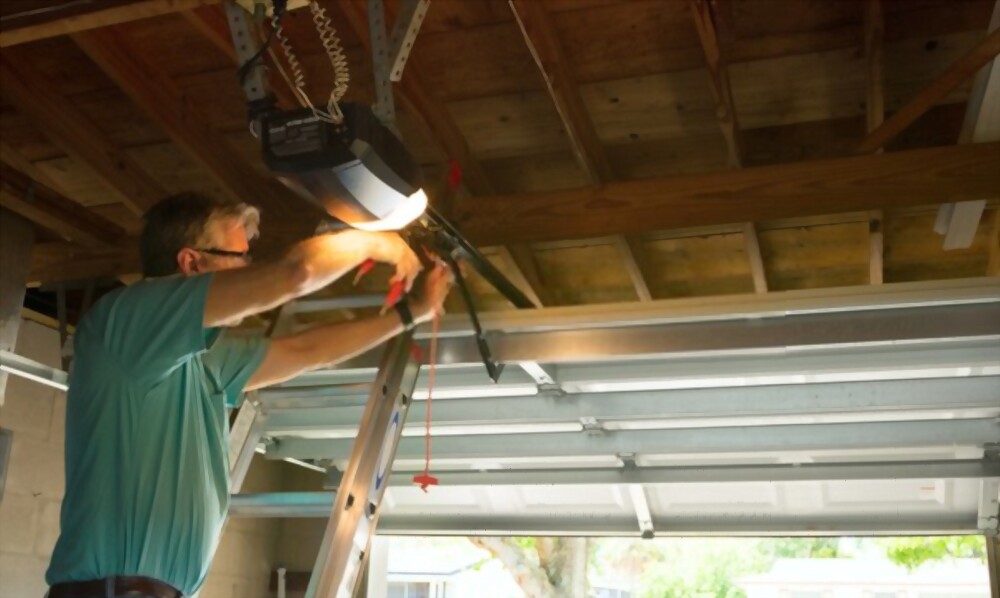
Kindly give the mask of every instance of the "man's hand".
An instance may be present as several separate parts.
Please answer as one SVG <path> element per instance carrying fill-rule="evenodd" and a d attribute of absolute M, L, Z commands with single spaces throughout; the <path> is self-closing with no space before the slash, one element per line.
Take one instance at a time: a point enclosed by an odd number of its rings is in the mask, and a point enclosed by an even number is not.
<path fill-rule="evenodd" d="M 389 282 L 405 281 L 405 287 L 407 291 L 411 290 L 415 279 L 421 270 L 422 266 L 417 256 L 413 251 L 398 234 L 356 231 L 351 231 L 347 234 L 357 235 L 362 243 L 367 247 L 367 255 L 372 259 L 395 266 L 397 272 Z"/>
<path fill-rule="evenodd" d="M 454 282 L 454 276 L 449 267 L 439 262 L 432 271 L 427 274 L 421 294 L 413 303 L 412 308 L 414 319 L 417 324 L 429 321 L 436 314 L 444 313 L 443 304 Z"/>

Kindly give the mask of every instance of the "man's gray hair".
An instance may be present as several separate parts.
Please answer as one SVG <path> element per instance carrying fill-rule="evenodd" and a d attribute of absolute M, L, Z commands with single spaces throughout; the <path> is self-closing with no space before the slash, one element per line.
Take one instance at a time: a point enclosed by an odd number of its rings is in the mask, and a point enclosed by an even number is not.
<path fill-rule="evenodd" d="M 159 200 L 144 216 L 144 225 L 140 239 L 140 252 L 144 277 L 156 277 L 174 274 L 178 271 L 177 253 L 185 247 L 205 248 L 214 246 L 220 240 L 224 226 L 235 221 L 245 229 L 248 239 L 254 239 L 259 233 L 260 213 L 256 207 L 243 203 L 224 201 L 196 193 L 184 193 Z"/>

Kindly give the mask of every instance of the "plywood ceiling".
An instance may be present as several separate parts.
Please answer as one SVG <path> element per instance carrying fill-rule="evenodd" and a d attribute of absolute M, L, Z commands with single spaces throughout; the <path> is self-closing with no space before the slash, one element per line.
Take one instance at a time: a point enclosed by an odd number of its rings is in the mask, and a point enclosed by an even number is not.
<path fill-rule="evenodd" d="M 620 208 L 612 196 L 624 181 L 662 181 L 667 191 L 677 176 L 704 174 L 724 180 L 736 170 L 849 158 L 868 133 L 869 93 L 876 89 L 888 117 L 906 105 L 953 64 L 984 41 L 995 2 L 983 0 L 881 0 L 882 38 L 865 50 L 866 13 L 874 1 L 772 0 L 548 0 L 539 4 L 493 0 L 433 0 L 397 95 L 400 132 L 434 188 L 450 157 L 462 164 L 466 183 L 452 202 L 457 223 L 478 232 L 496 194 L 516 199 L 528 218 L 537 193 L 588 188 L 611 190 L 585 206 L 591 219 Z M 64 35 L 13 44 L 3 37 L 0 135 L 3 161 L 133 235 L 105 247 L 85 247 L 44 232 L 34 252 L 32 281 L 43 282 L 126 274 L 136 270 L 134 243 L 143 198 L 189 190 L 264 203 L 264 251 L 273 255 L 308 231 L 319 215 L 276 185 L 259 159 L 256 142 L 250 134 L 218 3 L 175 2 L 179 10 Z M 516 225 L 490 231 L 484 252 L 504 271 L 547 304 L 562 305 L 784 290 L 996 274 L 999 177 L 969 191 L 985 192 L 991 201 L 972 247 L 946 253 L 932 227 L 937 201 L 881 200 L 877 183 L 856 188 L 870 210 L 846 212 L 834 201 L 822 211 L 794 209 L 727 221 L 721 203 L 707 226 L 675 230 L 640 221 L 619 228 L 609 214 L 607 233 L 581 237 L 567 221 L 542 238 L 518 233 Z M 887 154 L 956 145 L 965 114 L 972 78 L 965 79 L 884 148 Z M 324 1 L 346 47 L 351 70 L 350 101 L 373 101 L 364 3 Z M 288 34 L 301 55 L 313 98 L 324 97 L 332 79 L 307 12 L 286 18 Z M 10 19 L 37 3 L 3 2 L 3 35 L 47 18 Z M 470 283 L 483 309 L 509 309 L 509 305 L 474 274 Z M 94 154 L 111 150 L 132 172 L 112 172 Z M 885 59 L 877 82 L 866 75 L 876 48 Z M 149 2 L 114 2 L 107 11 L 136 9 Z M 882 251 L 875 253 L 871 235 L 880 234 Z M 882 264 L 877 278 L 872 272 L 872 259 Z M 995 146 L 982 153 L 992 160 Z"/>

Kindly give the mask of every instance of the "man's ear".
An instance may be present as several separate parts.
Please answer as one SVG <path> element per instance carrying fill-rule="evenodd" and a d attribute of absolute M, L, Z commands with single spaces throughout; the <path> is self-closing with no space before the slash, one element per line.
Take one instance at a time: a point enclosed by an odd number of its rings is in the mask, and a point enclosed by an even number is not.
<path fill-rule="evenodd" d="M 197 251 L 190 248 L 184 248 L 179 251 L 176 258 L 179 272 L 186 276 L 200 273 L 201 269 L 201 265 L 200 256 Z"/>

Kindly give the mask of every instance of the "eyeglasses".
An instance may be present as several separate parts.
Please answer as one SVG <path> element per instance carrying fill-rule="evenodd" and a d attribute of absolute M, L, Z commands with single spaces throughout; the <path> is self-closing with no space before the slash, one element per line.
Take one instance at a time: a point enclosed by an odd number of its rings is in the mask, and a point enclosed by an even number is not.
<path fill-rule="evenodd" d="M 242 252 L 212 248 L 195 248 L 195 250 L 200 252 L 218 256 L 241 258 L 244 262 L 248 263 L 252 262 L 252 255 L 250 250 Z"/>

